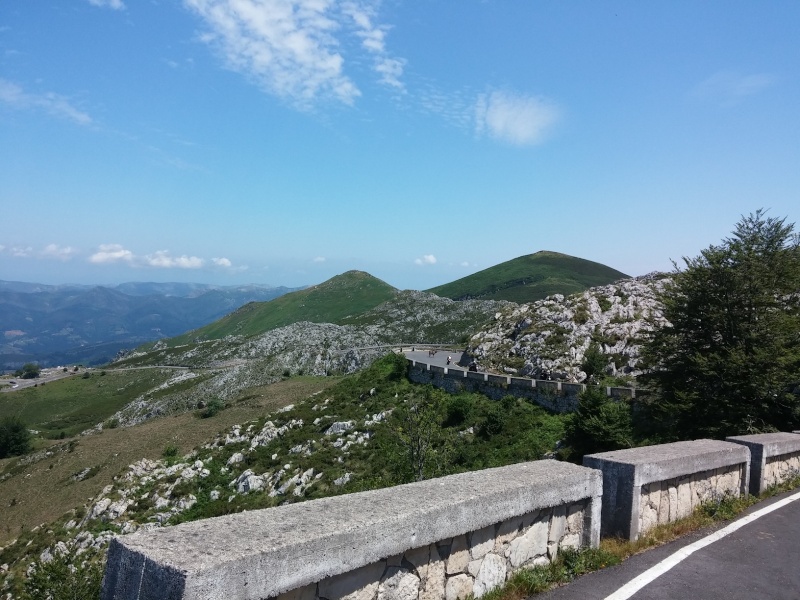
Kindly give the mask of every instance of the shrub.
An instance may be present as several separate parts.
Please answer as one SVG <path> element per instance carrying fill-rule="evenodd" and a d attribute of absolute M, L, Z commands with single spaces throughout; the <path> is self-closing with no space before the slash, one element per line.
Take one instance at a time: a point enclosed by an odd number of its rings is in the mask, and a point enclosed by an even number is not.
<path fill-rule="evenodd" d="M 214 416 L 226 407 L 224 404 L 219 398 L 215 398 L 210 400 L 205 408 L 200 413 L 200 418 L 209 418 Z"/>
<path fill-rule="evenodd" d="M 21 369 L 17 371 L 18 375 L 16 376 L 26 379 L 30 379 L 39 378 L 41 370 L 38 364 L 34 363 L 26 363 Z"/>
<path fill-rule="evenodd" d="M 24 422 L 16 416 L 4 417 L 0 422 L 0 458 L 25 454 L 31 449 L 31 434 Z"/>
<path fill-rule="evenodd" d="M 101 561 L 88 559 L 86 554 L 79 556 L 74 552 L 59 553 L 55 552 L 52 560 L 37 563 L 25 583 L 25 590 L 23 596 L 24 600 L 72 600 L 96 598 L 100 597 L 103 568 Z"/>

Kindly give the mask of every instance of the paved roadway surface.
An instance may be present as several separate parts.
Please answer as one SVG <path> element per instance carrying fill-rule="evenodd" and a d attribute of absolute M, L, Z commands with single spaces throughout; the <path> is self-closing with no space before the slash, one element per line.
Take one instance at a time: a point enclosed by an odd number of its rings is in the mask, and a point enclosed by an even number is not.
<path fill-rule="evenodd" d="M 467 362 L 468 358 L 466 354 L 461 351 L 446 350 L 446 349 L 437 350 L 433 357 L 429 356 L 428 349 L 423 350 L 409 351 L 403 352 L 407 358 L 421 362 L 443 367 L 448 367 L 447 362 L 448 355 L 453 358 L 449 368 L 461 368 L 463 371 L 468 366 Z"/>
<path fill-rule="evenodd" d="M 747 599 L 800 600 L 800 498 L 788 504 L 745 525 L 733 533 L 698 550 L 631 596 L 620 596 L 637 600 L 672 600 L 676 599 L 711 600 L 743 600 Z M 620 565 L 584 576 L 564 587 L 533 597 L 537 600 L 604 600 L 637 576 L 676 552 L 722 528 L 721 526 L 692 534 L 674 542 L 632 557 Z M 756 504 L 744 514 L 749 514 L 797 494 L 793 492 Z"/>

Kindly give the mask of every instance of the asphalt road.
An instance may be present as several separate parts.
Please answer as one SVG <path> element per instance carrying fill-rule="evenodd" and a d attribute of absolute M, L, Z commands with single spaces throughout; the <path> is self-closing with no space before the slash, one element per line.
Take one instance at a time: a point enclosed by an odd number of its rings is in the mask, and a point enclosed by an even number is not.
<path fill-rule="evenodd" d="M 736 531 L 698 550 L 630 596 L 612 596 L 628 582 L 677 552 L 690 550 L 692 544 L 721 529 L 723 526 L 697 532 L 674 542 L 633 557 L 620 565 L 584 576 L 564 587 L 536 596 L 535 600 L 603 600 L 608 598 L 642 600 L 692 599 L 697 600 L 747 600 L 758 599 L 781 600 L 800 600 L 800 498 L 788 504 L 745 525 Z M 791 492 L 757 504 L 750 509 L 739 519 L 798 493 Z"/>
<path fill-rule="evenodd" d="M 443 350 L 437 350 L 435 354 L 431 357 L 428 350 L 407 351 L 403 351 L 406 357 L 413 360 L 438 366 L 456 368 L 466 369 L 468 365 L 468 358 L 466 354 L 461 351 Z M 452 358 L 451 365 L 446 364 L 448 357 Z"/>

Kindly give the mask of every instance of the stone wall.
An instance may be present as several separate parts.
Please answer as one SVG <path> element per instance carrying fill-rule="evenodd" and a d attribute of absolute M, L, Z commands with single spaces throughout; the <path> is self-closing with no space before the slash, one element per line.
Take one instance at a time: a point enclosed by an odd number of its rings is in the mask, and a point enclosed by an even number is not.
<path fill-rule="evenodd" d="M 406 552 L 331 578 L 279 595 L 278 600 L 461 600 L 471 596 L 477 598 L 503 584 L 519 569 L 550 563 L 561 549 L 582 547 L 586 502 L 541 510 Z"/>
<path fill-rule="evenodd" d="M 602 477 L 598 471 L 549 459 L 456 475 L 388 488 L 320 499 L 181 524 L 117 537 L 110 544 L 102 595 L 103 600 L 260 600 L 279 597 L 283 600 L 462 600 L 471 594 L 479 596 L 501 584 L 518 568 L 550 562 L 562 548 L 597 547 L 599 540 Z"/>
<path fill-rule="evenodd" d="M 637 540 L 639 535 L 656 524 L 666 523 L 687 516 L 703 501 L 730 495 L 736 496 L 747 494 L 750 474 L 750 449 L 744 445 L 714 440 L 694 440 L 587 455 L 583 460 L 584 466 L 599 469 L 603 474 L 603 487 L 601 535 L 618 535 L 631 540 Z"/>
<path fill-rule="evenodd" d="M 743 445 L 749 448 L 751 457 L 750 494 L 762 494 L 768 487 L 782 483 L 794 476 L 800 474 L 800 436 L 793 433 L 774 432 L 770 433 L 727 437 L 727 441 Z"/>
<path fill-rule="evenodd" d="M 767 458 L 763 476 L 766 487 L 777 485 L 794 477 L 800 475 L 800 451 L 792 454 Z"/>
<path fill-rule="evenodd" d="M 695 509 L 705 502 L 721 498 L 727 495 L 738 496 L 743 486 L 744 465 L 740 464 L 707 471 L 689 474 L 665 481 L 657 481 L 641 486 L 641 493 L 639 523 L 639 534 L 657 526 L 690 516 Z"/>
<path fill-rule="evenodd" d="M 466 371 L 459 369 L 448 369 L 410 361 L 408 376 L 411 381 L 424 385 L 429 384 L 453 394 L 464 392 L 481 393 L 494 400 L 499 400 L 508 395 L 529 400 L 551 411 L 560 413 L 571 412 L 577 409 L 580 384 L 571 384 L 571 387 L 562 389 L 560 382 L 534 380 Z"/>

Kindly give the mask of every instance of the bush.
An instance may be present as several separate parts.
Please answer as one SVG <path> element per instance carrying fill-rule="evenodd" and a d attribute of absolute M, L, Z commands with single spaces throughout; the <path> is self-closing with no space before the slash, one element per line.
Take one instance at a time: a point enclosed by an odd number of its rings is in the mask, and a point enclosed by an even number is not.
<path fill-rule="evenodd" d="M 15 372 L 15 375 L 23 379 L 34 379 L 39 377 L 41 370 L 38 364 L 34 363 L 26 363 L 22 368 Z"/>
<path fill-rule="evenodd" d="M 78 556 L 76 552 L 68 552 L 63 554 L 55 552 L 53 558 L 46 562 L 39 562 L 26 581 L 23 599 L 28 600 L 81 600 L 100 597 L 101 585 L 103 574 L 103 566 L 99 560 L 87 560 L 87 554 Z"/>
<path fill-rule="evenodd" d="M 25 454 L 31 450 L 31 434 L 24 422 L 16 416 L 2 418 L 4 419 L 0 420 L 0 458 Z"/>
<path fill-rule="evenodd" d="M 215 398 L 210 400 L 206 407 L 202 411 L 200 414 L 200 418 L 209 418 L 214 416 L 226 407 L 224 404 L 219 398 Z"/>
<path fill-rule="evenodd" d="M 566 426 L 566 442 L 574 451 L 578 460 L 584 455 L 593 453 L 633 447 L 635 438 L 631 405 L 627 402 L 607 397 L 604 390 L 596 387 L 588 387 L 579 397 L 578 410 L 570 416 Z"/>

